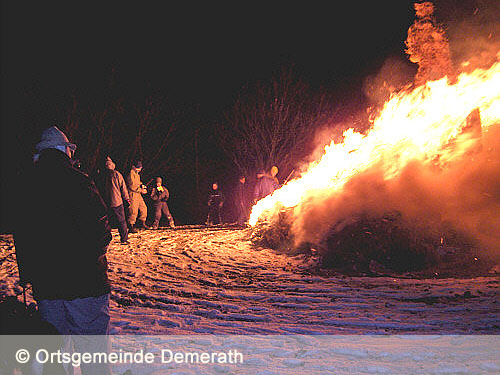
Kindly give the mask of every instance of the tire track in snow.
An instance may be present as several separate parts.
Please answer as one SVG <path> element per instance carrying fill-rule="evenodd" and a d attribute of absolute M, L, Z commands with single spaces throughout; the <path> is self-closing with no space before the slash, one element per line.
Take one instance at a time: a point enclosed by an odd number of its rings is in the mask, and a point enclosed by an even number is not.
<path fill-rule="evenodd" d="M 199 229 L 144 231 L 130 236 L 130 246 L 120 245 L 118 232 L 113 229 L 113 240 L 108 250 L 109 274 L 112 282 L 111 323 L 113 333 L 172 334 L 214 333 L 219 334 L 319 334 L 382 333 L 402 334 L 415 333 L 500 334 L 500 279 L 496 277 L 480 277 L 472 279 L 441 279 L 423 280 L 382 277 L 317 276 L 308 272 L 311 261 L 302 256 L 291 257 L 265 249 L 254 250 L 248 240 L 249 232 L 242 230 L 205 230 Z M 10 295 L 20 291 L 12 235 L 0 235 L 0 242 L 0 293 Z"/>

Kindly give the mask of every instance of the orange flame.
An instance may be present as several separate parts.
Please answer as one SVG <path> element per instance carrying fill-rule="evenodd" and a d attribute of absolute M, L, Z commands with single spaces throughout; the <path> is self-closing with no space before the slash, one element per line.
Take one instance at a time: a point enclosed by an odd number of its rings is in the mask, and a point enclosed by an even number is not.
<path fill-rule="evenodd" d="M 478 69 L 468 74 L 462 73 L 454 84 L 449 84 L 446 78 L 429 82 L 409 92 L 400 92 L 387 101 L 379 116 L 375 119 L 371 128 L 365 135 L 350 129 L 344 132 L 342 143 L 331 143 L 325 147 L 325 152 L 319 160 L 310 164 L 302 175 L 258 202 L 252 209 L 249 224 L 254 226 L 259 218 L 272 217 L 282 208 L 298 207 L 302 204 L 307 204 L 309 199 L 323 195 L 339 193 L 346 182 L 356 175 L 375 165 L 381 166 L 385 179 L 395 178 L 410 161 L 417 160 L 426 163 L 439 161 L 441 165 L 458 159 L 475 140 L 467 137 L 459 137 L 465 125 L 468 115 L 477 108 L 480 112 L 482 130 L 487 131 L 488 127 L 500 123 L 500 62 L 496 62 L 489 70 Z M 447 144 L 454 139 L 456 147 L 446 148 Z"/>

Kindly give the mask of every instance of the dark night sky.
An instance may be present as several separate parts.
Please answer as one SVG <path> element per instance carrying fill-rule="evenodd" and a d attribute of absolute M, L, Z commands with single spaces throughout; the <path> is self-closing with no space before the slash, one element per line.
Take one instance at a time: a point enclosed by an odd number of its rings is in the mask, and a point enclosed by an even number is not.
<path fill-rule="evenodd" d="M 145 92 L 154 89 L 169 97 L 197 105 L 201 121 L 214 122 L 229 108 L 242 86 L 259 81 L 266 81 L 282 67 L 293 65 L 298 75 L 314 88 L 324 88 L 340 97 L 359 99 L 362 95 L 360 88 L 364 77 L 376 73 L 387 57 L 396 56 L 404 59 L 404 42 L 408 28 L 414 20 L 413 2 L 404 0 L 392 1 L 300 2 L 206 2 L 202 5 L 192 2 L 176 5 L 172 2 L 135 2 L 111 1 L 89 2 L 6 1 L 2 2 L 2 154 L 2 191 L 7 186 L 9 158 L 15 157 L 17 148 L 12 141 L 24 110 L 36 111 L 35 118 L 39 130 L 62 120 L 56 117 L 54 109 L 76 90 L 80 96 L 98 97 L 100 90 L 110 78 L 110 72 L 114 68 L 116 78 L 128 92 Z M 24 107 L 35 103 L 37 109 Z"/>
<path fill-rule="evenodd" d="M 314 85 L 322 85 L 335 90 L 374 72 L 388 55 L 401 55 L 406 32 L 413 19 L 412 1 L 383 1 L 381 2 L 351 1 L 341 5 L 334 2 L 292 4 L 292 2 L 278 2 L 273 5 L 256 2 L 211 3 L 200 7 L 196 4 L 164 6 L 162 2 L 86 2 L 72 3 L 34 2 L 28 6 L 25 2 L 5 2 L 2 14 L 2 60 L 4 71 L 3 86 L 7 94 L 1 104 L 9 103 L 12 92 L 34 85 L 51 101 L 52 95 L 65 94 L 74 89 L 93 92 L 108 78 L 112 67 L 130 89 L 142 90 L 150 85 L 170 94 L 196 101 L 214 115 L 229 104 L 242 85 L 257 80 L 266 80 L 280 67 L 292 63 L 305 80 Z"/>

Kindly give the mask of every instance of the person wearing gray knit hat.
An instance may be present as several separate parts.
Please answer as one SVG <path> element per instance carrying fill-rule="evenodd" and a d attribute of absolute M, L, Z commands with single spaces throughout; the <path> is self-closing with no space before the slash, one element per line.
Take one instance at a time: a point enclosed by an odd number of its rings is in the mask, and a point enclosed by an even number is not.
<path fill-rule="evenodd" d="M 24 287 L 29 283 L 32 287 L 33 297 L 36 302 L 41 320 L 50 324 L 62 335 L 70 335 L 76 352 L 105 352 L 109 349 L 110 297 L 111 286 L 108 276 L 107 250 L 112 237 L 107 214 L 107 208 L 92 178 L 72 165 L 71 157 L 76 147 L 61 130 L 54 125 L 43 131 L 40 142 L 34 145 L 40 156 L 33 167 L 25 170 L 17 193 L 20 198 L 13 220 L 13 232 L 20 285 Z M 81 364 L 81 374 L 111 374 L 109 363 L 95 363 Z M 82 339 L 83 335 L 93 335 L 95 339 Z M 29 220 L 25 219 L 29 212 Z"/>
<path fill-rule="evenodd" d="M 60 150 L 72 158 L 77 148 L 75 144 L 71 143 L 65 134 L 56 126 L 52 126 L 44 130 L 42 133 L 41 139 L 39 143 L 37 143 L 35 147 L 38 153 L 34 155 L 34 161 L 36 162 L 38 159 L 41 151 L 51 148 Z"/>

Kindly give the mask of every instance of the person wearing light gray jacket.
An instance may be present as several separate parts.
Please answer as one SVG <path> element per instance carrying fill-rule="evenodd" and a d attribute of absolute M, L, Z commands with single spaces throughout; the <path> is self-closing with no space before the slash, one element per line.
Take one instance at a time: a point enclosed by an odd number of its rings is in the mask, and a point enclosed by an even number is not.
<path fill-rule="evenodd" d="M 120 239 L 122 244 L 128 244 L 128 231 L 125 213 L 125 205 L 130 206 L 130 200 L 128 190 L 122 174 L 115 169 L 116 166 L 112 159 L 108 156 L 105 161 L 105 168 L 103 179 L 103 196 L 104 200 L 107 205 L 110 216 L 114 216 L 117 222 Z"/>

